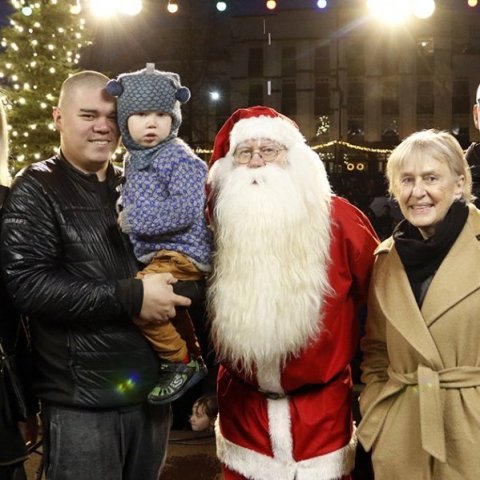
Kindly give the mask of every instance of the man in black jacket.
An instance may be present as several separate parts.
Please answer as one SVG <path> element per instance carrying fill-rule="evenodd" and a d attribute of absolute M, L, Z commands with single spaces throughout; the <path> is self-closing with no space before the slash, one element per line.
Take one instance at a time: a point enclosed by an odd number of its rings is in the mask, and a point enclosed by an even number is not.
<path fill-rule="evenodd" d="M 138 267 L 127 239 L 117 227 L 115 205 L 122 174 L 109 161 L 119 142 L 114 99 L 106 94 L 104 88 L 108 78 L 98 72 L 86 71 L 72 76 L 63 83 L 58 105 L 53 112 L 54 123 L 60 134 L 60 153 L 50 159 L 31 165 L 17 176 L 4 209 L 1 242 L 4 277 L 16 307 L 30 318 L 33 348 L 36 362 L 35 392 L 41 400 L 44 426 L 44 457 L 47 475 L 50 480 L 90 479 L 157 480 L 164 461 L 170 423 L 169 406 L 151 407 L 144 401 L 158 378 L 158 358 L 131 320 L 136 316 L 151 322 L 164 321 L 175 316 L 175 306 L 189 306 L 190 300 L 173 293 L 172 285 L 176 280 L 169 274 L 155 274 L 140 280 L 133 278 Z"/>

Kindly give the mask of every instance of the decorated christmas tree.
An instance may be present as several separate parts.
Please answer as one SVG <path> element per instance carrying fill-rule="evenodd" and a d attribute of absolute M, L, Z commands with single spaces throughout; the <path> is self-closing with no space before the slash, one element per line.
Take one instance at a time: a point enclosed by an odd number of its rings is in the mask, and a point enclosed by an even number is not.
<path fill-rule="evenodd" d="M 0 86 L 4 91 L 6 97 L 10 135 L 11 166 L 15 172 L 32 162 L 52 156 L 58 145 L 58 134 L 55 130 L 51 115 L 52 107 L 56 106 L 61 82 L 71 74 L 79 70 L 80 50 L 91 42 L 91 36 L 88 32 L 80 12 L 79 4 L 72 0 L 12 0 L 12 13 L 9 20 L 9 24 L 0 31 L 1 44 L 0 55 Z"/>

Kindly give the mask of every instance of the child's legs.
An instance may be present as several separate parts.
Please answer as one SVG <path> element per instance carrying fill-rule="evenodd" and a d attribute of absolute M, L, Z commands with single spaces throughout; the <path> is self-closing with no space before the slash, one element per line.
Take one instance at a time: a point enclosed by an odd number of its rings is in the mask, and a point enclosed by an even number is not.
<path fill-rule="evenodd" d="M 190 317 L 187 310 L 182 308 L 177 308 L 176 316 L 172 321 L 161 324 L 144 324 L 139 319 L 135 319 L 136 324 L 161 358 L 173 362 L 183 362 L 189 352 L 196 358 L 201 356 L 200 346 Z M 177 252 L 162 250 L 156 254 L 152 262 L 137 274 L 137 278 L 141 278 L 150 273 L 172 273 L 177 279 L 196 281 L 202 279 L 204 275 L 188 258 Z"/>
<path fill-rule="evenodd" d="M 201 357 L 201 349 L 195 331 L 193 323 L 187 309 L 177 309 L 177 315 L 172 321 L 177 331 L 181 337 L 185 342 L 188 350 L 192 355 L 195 358 Z"/>
<path fill-rule="evenodd" d="M 179 280 L 194 281 L 203 280 L 205 277 L 205 273 L 200 270 L 184 255 L 177 252 L 165 250 L 157 252 L 151 262 L 141 271 L 137 273 L 137 278 L 143 278 L 146 274 L 153 273 L 172 273 L 173 276 Z"/>
<path fill-rule="evenodd" d="M 183 362 L 188 354 L 187 345 L 171 322 L 168 322 L 160 324 L 149 323 L 145 324 L 137 319 L 134 319 L 135 324 L 139 327 L 145 337 L 150 343 L 158 355 L 163 359 L 172 362 Z"/>

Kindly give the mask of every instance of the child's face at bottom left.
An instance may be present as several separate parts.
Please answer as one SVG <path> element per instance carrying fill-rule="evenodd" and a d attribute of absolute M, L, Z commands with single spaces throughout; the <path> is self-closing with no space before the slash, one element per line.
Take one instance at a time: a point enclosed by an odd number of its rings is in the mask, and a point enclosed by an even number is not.
<path fill-rule="evenodd" d="M 205 411 L 205 408 L 194 403 L 192 410 L 192 414 L 189 420 L 193 431 L 205 431 L 210 429 L 213 427 L 211 419 L 208 416 Z"/>
<path fill-rule="evenodd" d="M 144 147 L 154 147 L 166 139 L 170 133 L 172 123 L 172 119 L 170 115 L 166 113 L 158 111 L 147 111 L 145 112 L 138 112 L 130 116 L 127 124 L 130 135 L 137 144 Z"/>

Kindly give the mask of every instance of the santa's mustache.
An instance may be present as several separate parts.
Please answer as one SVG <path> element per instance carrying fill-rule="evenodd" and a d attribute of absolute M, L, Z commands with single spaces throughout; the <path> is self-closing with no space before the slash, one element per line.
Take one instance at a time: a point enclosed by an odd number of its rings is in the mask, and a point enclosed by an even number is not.
<path fill-rule="evenodd" d="M 263 185 L 273 181 L 279 176 L 285 175 L 285 170 L 281 167 L 274 164 L 267 164 L 266 166 L 258 168 L 236 168 L 232 174 L 233 181 L 242 182 L 248 185 Z"/>
<path fill-rule="evenodd" d="M 240 222 L 245 225 L 248 220 L 258 227 L 260 221 L 265 225 L 265 221 L 272 222 L 272 227 L 285 228 L 293 222 L 295 223 L 302 218 L 306 221 L 308 216 L 303 199 L 303 190 L 296 185 L 293 178 L 286 169 L 275 165 L 268 165 L 261 168 L 236 168 L 223 181 L 220 186 L 216 202 L 215 215 L 221 218 L 221 225 L 227 227 L 233 222 Z"/>
<path fill-rule="evenodd" d="M 240 189 L 256 187 L 265 187 L 270 188 L 281 183 L 291 183 L 292 179 L 290 175 L 284 167 L 274 164 L 267 164 L 266 166 L 258 168 L 238 167 L 232 169 L 220 187 L 222 191 L 228 190 L 232 188 L 236 189 Z"/>

